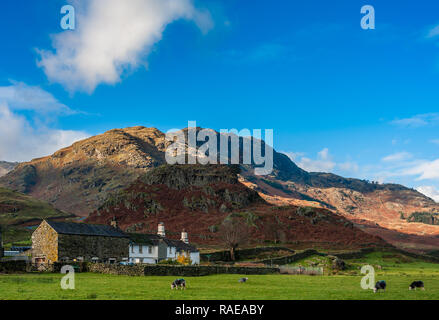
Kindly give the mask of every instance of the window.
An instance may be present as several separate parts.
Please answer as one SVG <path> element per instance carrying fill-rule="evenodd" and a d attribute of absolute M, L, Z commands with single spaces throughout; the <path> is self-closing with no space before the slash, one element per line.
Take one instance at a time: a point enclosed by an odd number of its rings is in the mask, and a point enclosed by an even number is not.
<path fill-rule="evenodd" d="M 169 254 L 172 255 L 172 247 L 169 247 Z"/>
<path fill-rule="evenodd" d="M 143 253 L 143 247 L 141 244 L 139 247 L 139 253 Z"/>
<path fill-rule="evenodd" d="M 134 248 L 135 249 L 134 247 L 136 246 L 132 245 L 131 246 L 131 252 L 133 253 L 135 252 Z"/>
<path fill-rule="evenodd" d="M 115 258 L 109 258 L 109 263 L 111 264 L 115 264 L 116 260 Z"/>
<path fill-rule="evenodd" d="M 152 246 L 148 246 L 148 253 L 151 254 L 152 254 Z"/>
<path fill-rule="evenodd" d="M 91 259 L 93 263 L 98 263 L 99 262 L 99 258 L 98 257 L 94 257 Z"/>

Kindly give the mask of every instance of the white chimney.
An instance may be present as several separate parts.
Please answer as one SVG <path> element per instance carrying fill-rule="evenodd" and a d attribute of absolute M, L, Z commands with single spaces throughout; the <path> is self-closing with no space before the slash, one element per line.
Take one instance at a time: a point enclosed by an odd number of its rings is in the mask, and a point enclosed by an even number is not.
<path fill-rule="evenodd" d="M 163 222 L 160 222 L 158 225 L 158 232 L 157 234 L 162 237 L 165 237 L 166 233 L 165 235 L 165 227 Z"/>
<path fill-rule="evenodd" d="M 183 232 L 181 234 L 181 241 L 182 241 L 187 244 L 189 243 L 188 237 L 188 233 L 183 230 Z"/>

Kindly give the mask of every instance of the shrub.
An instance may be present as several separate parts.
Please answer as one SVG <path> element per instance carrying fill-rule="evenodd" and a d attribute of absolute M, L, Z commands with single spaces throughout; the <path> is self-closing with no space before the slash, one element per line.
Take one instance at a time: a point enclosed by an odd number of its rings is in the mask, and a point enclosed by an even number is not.
<path fill-rule="evenodd" d="M 183 265 L 192 265 L 192 262 L 189 256 L 183 255 L 179 255 L 177 259 L 178 263 L 179 263 Z"/>

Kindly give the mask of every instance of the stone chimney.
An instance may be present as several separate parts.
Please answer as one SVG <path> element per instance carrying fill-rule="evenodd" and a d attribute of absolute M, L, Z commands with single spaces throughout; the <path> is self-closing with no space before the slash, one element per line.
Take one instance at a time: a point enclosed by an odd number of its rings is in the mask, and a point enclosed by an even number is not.
<path fill-rule="evenodd" d="M 181 241 L 182 241 L 187 244 L 189 243 L 188 236 L 188 234 L 184 229 L 181 234 Z"/>
<path fill-rule="evenodd" d="M 163 222 L 160 222 L 158 225 L 158 230 L 157 234 L 162 237 L 165 237 L 166 236 L 165 231 L 165 227 Z"/>
<path fill-rule="evenodd" d="M 114 215 L 110 223 L 111 227 L 118 229 L 116 228 L 118 228 L 118 224 L 117 220 L 115 216 Z"/>

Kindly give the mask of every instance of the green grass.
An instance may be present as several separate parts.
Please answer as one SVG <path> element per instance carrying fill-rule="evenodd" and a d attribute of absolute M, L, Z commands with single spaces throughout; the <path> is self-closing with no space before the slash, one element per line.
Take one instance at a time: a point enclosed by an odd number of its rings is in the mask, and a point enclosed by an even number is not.
<path fill-rule="evenodd" d="M 426 291 L 408 291 L 410 282 L 419 278 L 413 275 L 400 276 L 392 275 L 384 277 L 388 284 L 388 291 L 374 294 L 371 290 L 363 290 L 360 286 L 361 276 L 299 276 L 277 275 L 249 276 L 249 281 L 244 284 L 238 283 L 239 275 L 218 275 L 193 278 L 187 277 L 188 288 L 183 291 L 170 291 L 170 283 L 177 277 L 133 277 L 84 273 L 76 275 L 76 290 L 61 290 L 60 285 L 61 275 L 51 274 L 0 275 L 0 299 L 48 299 L 52 300 L 67 299 L 84 299 L 88 300 L 101 299 L 155 299 L 159 300 L 178 299 L 200 299 L 204 300 L 217 299 L 236 299 L 240 300 L 251 299 L 276 300 L 281 299 L 365 299 L 439 299 L 439 279 L 435 276 L 423 274 L 422 278 L 426 285 Z"/>
<path fill-rule="evenodd" d="M 199 277 L 185 277 L 188 287 L 186 291 L 170 291 L 170 284 L 176 277 L 161 277 L 155 276 L 135 277 L 86 273 L 76 274 L 76 290 L 62 290 L 60 286 L 61 274 L 40 274 L 0 275 L 0 299 L 47 299 L 51 300 L 78 299 L 90 300 L 125 299 L 165 300 L 172 299 L 191 300 L 195 299 L 208 300 L 218 299 L 245 300 L 251 299 L 260 300 L 277 300 L 281 299 L 292 300 L 308 299 L 343 300 L 349 299 L 362 300 L 376 299 L 381 300 L 391 299 L 402 300 L 439 300 L 439 264 L 426 262 L 393 252 L 373 252 L 360 259 L 347 260 L 348 269 L 341 274 L 318 276 L 292 275 L 250 275 L 248 283 L 242 284 L 238 283 L 238 279 L 244 275 L 218 275 Z M 388 287 L 386 292 L 375 293 L 371 290 L 363 290 L 360 286 L 361 279 L 360 268 L 366 264 L 374 265 L 376 272 L 376 280 L 386 280 Z M 425 281 L 426 291 L 409 291 L 408 287 L 411 282 L 417 280 Z M 313 261 L 314 257 L 307 259 Z"/>
<path fill-rule="evenodd" d="M 424 261 L 406 256 L 400 253 L 390 252 L 373 252 L 360 259 L 347 260 L 349 269 L 354 270 L 359 268 L 366 263 L 374 266 L 379 275 L 417 275 L 421 277 L 425 275 L 439 276 L 439 264 Z M 381 267 L 381 270 L 378 268 Z"/>

